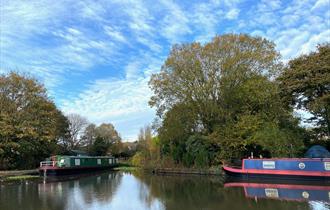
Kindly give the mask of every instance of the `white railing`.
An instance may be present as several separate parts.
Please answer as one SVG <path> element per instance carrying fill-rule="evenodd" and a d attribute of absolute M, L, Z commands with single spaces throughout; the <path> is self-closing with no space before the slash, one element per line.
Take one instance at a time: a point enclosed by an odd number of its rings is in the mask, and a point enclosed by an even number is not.
<path fill-rule="evenodd" d="M 43 161 L 41 162 L 40 163 L 40 167 L 51 166 L 53 167 L 57 165 L 58 161 Z"/>

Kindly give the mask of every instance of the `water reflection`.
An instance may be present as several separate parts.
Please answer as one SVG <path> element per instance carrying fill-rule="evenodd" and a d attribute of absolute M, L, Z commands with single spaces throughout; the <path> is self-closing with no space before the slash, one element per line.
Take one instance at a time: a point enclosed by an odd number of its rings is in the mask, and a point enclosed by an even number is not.
<path fill-rule="evenodd" d="M 161 176 L 139 173 L 134 174 L 118 172 L 106 173 L 83 177 L 74 177 L 69 179 L 59 180 L 49 180 L 45 183 L 39 182 L 25 182 L 18 184 L 12 184 L 0 185 L 0 210 L 14 209 L 17 210 L 21 209 L 28 210 L 67 210 L 90 209 L 101 210 L 105 209 L 120 210 L 182 210 L 187 209 L 191 210 L 246 209 L 261 209 L 265 210 L 274 209 L 286 209 L 290 210 L 295 209 L 325 209 L 329 208 L 329 186 L 317 185 L 310 185 L 306 186 L 302 185 L 297 186 L 254 183 L 225 183 L 222 177 L 217 176 L 213 177 L 199 176 Z"/>
<path fill-rule="evenodd" d="M 311 209 L 330 209 L 330 187 L 325 182 L 315 183 L 311 186 L 310 183 L 295 183 L 295 184 L 284 182 L 274 184 L 270 183 L 240 182 L 231 182 L 223 184 L 225 188 L 244 188 L 244 193 L 246 198 L 254 199 L 256 201 L 263 199 L 272 199 L 286 201 L 309 202 Z"/>
<path fill-rule="evenodd" d="M 217 177 L 193 176 L 189 177 L 185 176 L 151 176 L 147 178 L 142 174 L 139 178 L 143 182 L 151 189 L 149 194 L 145 196 L 145 200 L 159 199 L 163 201 L 166 210 L 176 210 L 180 209 L 199 210 L 205 209 L 212 210 L 244 209 L 260 209 L 264 210 L 273 209 L 289 210 L 296 209 L 311 209 L 307 202 L 298 203 L 300 202 L 284 202 L 277 200 L 260 200 L 246 199 L 243 188 L 224 188 L 223 180 L 222 177 Z"/>
<path fill-rule="evenodd" d="M 67 181 L 65 180 L 47 183 L 25 182 L 18 184 L 5 185 L 1 187 L 0 209 L 29 209 L 33 210 L 44 209 L 82 209 L 87 207 L 95 202 L 100 203 L 110 203 L 114 192 L 120 183 L 122 174 L 118 173 L 113 173 L 111 174 L 102 174 L 95 176 L 85 177 L 78 179 Z"/>

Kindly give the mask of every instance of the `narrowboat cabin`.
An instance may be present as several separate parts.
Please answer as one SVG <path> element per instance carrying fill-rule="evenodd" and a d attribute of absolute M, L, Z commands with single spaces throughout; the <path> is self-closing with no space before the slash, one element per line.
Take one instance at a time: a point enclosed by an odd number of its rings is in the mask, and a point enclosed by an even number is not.
<path fill-rule="evenodd" d="M 40 166 L 39 171 L 40 175 L 49 176 L 63 175 L 67 175 L 81 173 L 91 172 L 108 169 L 115 167 L 117 164 L 117 159 L 113 157 L 109 156 L 70 156 L 56 155 L 52 156 L 44 161 L 40 162 Z"/>

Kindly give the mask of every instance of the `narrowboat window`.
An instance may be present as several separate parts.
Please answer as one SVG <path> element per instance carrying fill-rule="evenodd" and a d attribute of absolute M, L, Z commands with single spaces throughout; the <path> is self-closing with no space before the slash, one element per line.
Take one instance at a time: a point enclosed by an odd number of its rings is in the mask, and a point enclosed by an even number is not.
<path fill-rule="evenodd" d="M 75 159 L 75 165 L 78 166 L 80 165 L 80 159 Z"/>
<path fill-rule="evenodd" d="M 61 158 L 60 163 L 63 164 L 65 160 L 63 158 L 62 160 Z"/>
<path fill-rule="evenodd" d="M 97 159 L 97 164 L 101 165 L 99 164 L 101 164 L 101 159 Z"/>
<path fill-rule="evenodd" d="M 324 162 L 324 164 L 325 170 L 329 171 L 330 169 L 330 162 Z"/>
<path fill-rule="evenodd" d="M 112 164 L 112 159 L 109 159 L 109 164 Z"/>
<path fill-rule="evenodd" d="M 263 164 L 263 168 L 266 169 L 275 169 L 275 161 L 263 161 L 262 164 Z"/>
<path fill-rule="evenodd" d="M 265 188 L 265 194 L 267 197 L 274 198 L 278 198 L 279 196 L 278 190 L 273 188 Z"/>

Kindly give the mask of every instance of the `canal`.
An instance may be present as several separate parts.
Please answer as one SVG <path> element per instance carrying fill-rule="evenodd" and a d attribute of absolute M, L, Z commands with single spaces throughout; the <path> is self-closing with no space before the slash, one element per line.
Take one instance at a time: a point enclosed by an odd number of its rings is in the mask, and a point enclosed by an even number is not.
<path fill-rule="evenodd" d="M 11 183 L 1 184 L 0 191 L 0 210 L 7 210 L 100 210 L 210 210 L 240 210 L 253 209 L 268 210 L 272 209 L 277 210 L 292 210 L 297 209 L 301 210 L 310 209 L 330 209 L 330 187 L 323 185 L 300 185 L 280 184 L 240 183 L 234 182 L 224 183 L 223 177 L 219 176 L 210 177 L 204 176 L 164 176 L 141 173 L 115 172 L 108 172 L 106 173 L 60 180 L 32 181 L 26 181 L 18 183 Z"/>

